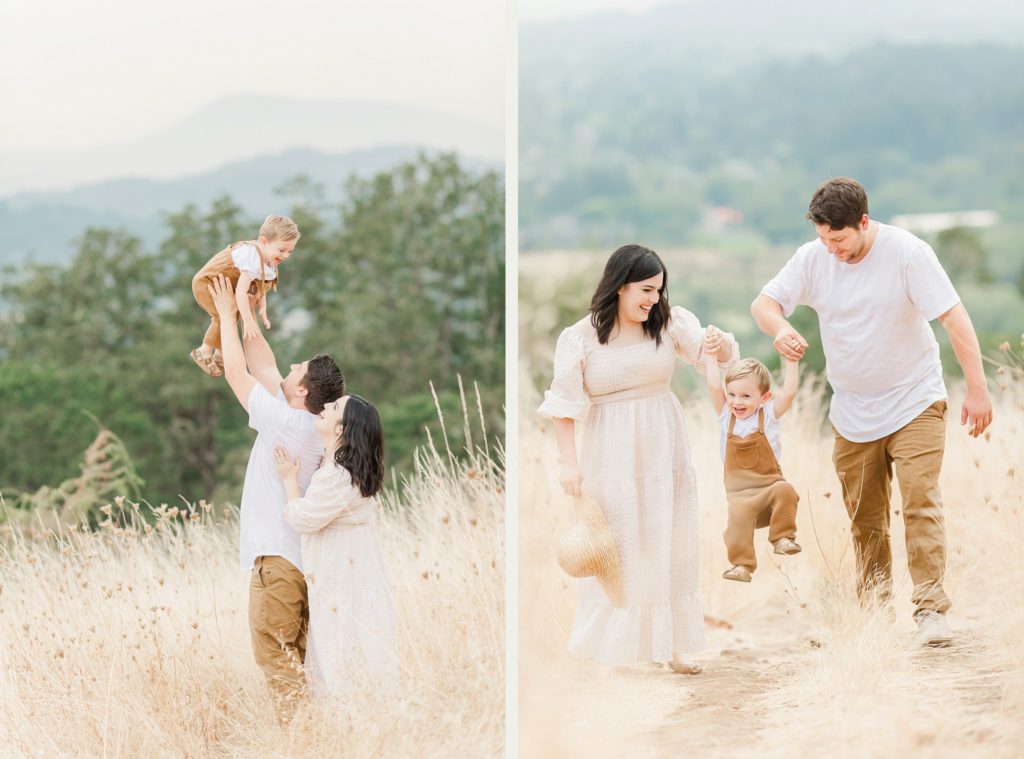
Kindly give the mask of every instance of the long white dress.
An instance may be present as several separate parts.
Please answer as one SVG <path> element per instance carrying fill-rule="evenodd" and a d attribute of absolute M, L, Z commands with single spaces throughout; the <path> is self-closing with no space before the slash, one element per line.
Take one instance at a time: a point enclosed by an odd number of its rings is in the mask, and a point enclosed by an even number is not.
<path fill-rule="evenodd" d="M 350 473 L 329 457 L 314 474 L 304 496 L 287 502 L 285 519 L 301 534 L 302 563 L 308 589 L 310 617 L 305 669 L 309 687 L 316 698 L 345 698 L 360 690 L 368 690 L 384 697 L 397 696 L 400 690 L 394 603 L 377 536 L 376 517 L 377 498 L 365 498 L 353 483 Z"/>
<path fill-rule="evenodd" d="M 699 595 L 699 543 L 696 481 L 682 408 L 669 386 L 678 358 L 703 370 L 703 329 L 693 313 L 674 306 L 660 348 L 653 339 L 623 347 L 600 345 L 587 328 L 589 317 L 563 331 L 556 345 L 553 382 L 537 412 L 547 418 L 573 418 L 581 429 L 579 462 L 583 475 L 583 489 L 596 500 L 606 517 L 620 553 L 626 600 L 625 608 L 614 607 L 594 577 L 578 580 L 578 600 L 568 648 L 573 655 L 592 658 L 614 665 L 669 661 L 676 655 L 704 648 L 704 627 Z M 738 359 L 738 347 L 730 334 L 732 355 L 719 363 L 724 369 Z"/>

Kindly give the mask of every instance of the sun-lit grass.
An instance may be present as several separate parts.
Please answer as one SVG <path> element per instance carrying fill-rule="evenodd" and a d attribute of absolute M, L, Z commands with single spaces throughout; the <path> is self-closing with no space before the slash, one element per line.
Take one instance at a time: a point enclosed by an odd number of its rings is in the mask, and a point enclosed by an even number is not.
<path fill-rule="evenodd" d="M 805 378 L 794 407 L 783 421 L 783 470 L 801 495 L 797 532 L 804 553 L 793 557 L 773 556 L 764 530 L 757 533 L 759 567 L 751 584 L 731 583 L 719 577 L 728 566 L 722 538 L 727 512 L 716 423 L 705 397 L 697 392 L 683 399 L 698 480 L 701 539 L 701 590 L 705 614 L 731 625 L 731 629 L 709 628 L 709 649 L 699 657 L 706 673 L 686 678 L 652 666 L 612 669 L 595 662 L 572 661 L 565 652 L 574 603 L 574 588 L 554 562 L 553 540 L 570 522 L 570 506 L 556 484 L 558 454 L 550 427 L 533 413 L 541 396 L 531 378 L 541 373 L 536 367 L 521 367 L 520 440 L 521 746 L 525 756 L 650 756 L 673 755 L 727 756 L 1024 756 L 1024 570 L 1017 559 L 1024 504 L 1024 380 L 1006 361 L 994 384 L 995 423 L 981 439 L 970 439 L 958 422 L 964 387 L 952 382 L 945 457 L 941 481 L 947 526 L 948 563 L 945 586 L 954 603 L 948 617 L 959 638 L 951 648 L 921 651 L 912 647 L 913 620 L 898 488 L 895 481 L 892 530 L 895 594 L 892 611 L 860 608 L 854 593 L 854 559 L 847 518 L 831 460 L 832 440 L 821 384 Z"/>
<path fill-rule="evenodd" d="M 460 459 L 431 446 L 421 451 L 417 473 L 385 496 L 379 531 L 396 596 L 404 702 L 388 704 L 356 700 L 340 712 L 326 713 L 308 702 L 287 729 L 275 723 L 267 687 L 252 657 L 247 618 L 248 577 L 237 566 L 237 513 L 233 507 L 200 503 L 183 508 L 162 508 L 151 526 L 140 517 L 147 507 L 120 498 L 102 510 L 109 518 L 96 532 L 68 525 L 54 532 L 13 521 L 0 528 L 0 756 L 51 757 L 73 756 L 154 757 L 496 756 L 504 746 L 503 450 L 482 446 Z"/>

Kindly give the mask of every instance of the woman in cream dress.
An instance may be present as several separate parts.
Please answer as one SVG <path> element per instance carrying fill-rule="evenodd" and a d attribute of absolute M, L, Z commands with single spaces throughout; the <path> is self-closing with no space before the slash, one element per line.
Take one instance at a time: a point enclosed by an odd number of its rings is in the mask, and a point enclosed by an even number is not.
<path fill-rule="evenodd" d="M 287 451 L 280 447 L 274 450 L 279 471 L 287 492 L 286 521 L 301 534 L 302 562 L 308 589 L 310 619 L 305 671 L 311 692 L 319 699 L 351 696 L 357 690 L 368 690 L 384 697 L 399 695 L 394 605 L 377 537 L 375 497 L 383 482 L 383 444 L 379 412 L 362 397 L 351 395 L 327 404 L 314 423 L 328 451 L 304 495 L 300 496 L 296 478 L 298 467 Z"/>
<path fill-rule="evenodd" d="M 572 654 L 616 665 L 665 661 L 677 672 L 695 674 L 702 670 L 686 656 L 704 647 L 703 617 L 699 597 L 699 545 L 696 483 L 681 405 L 669 387 L 678 358 L 702 370 L 708 353 L 715 356 L 724 370 L 739 357 L 738 347 L 731 336 L 710 328 L 706 333 L 695 316 L 681 307 L 670 308 L 666 296 L 666 270 L 653 250 L 630 244 L 613 253 L 591 303 L 590 315 L 563 331 L 556 345 L 553 382 L 537 412 L 553 420 L 561 458 L 560 483 L 567 494 L 589 493 L 606 516 L 620 554 L 626 607 L 615 608 L 594 578 L 580 579 L 574 623 L 568 647 Z M 580 454 L 577 460 L 575 426 L 582 426 Z"/>

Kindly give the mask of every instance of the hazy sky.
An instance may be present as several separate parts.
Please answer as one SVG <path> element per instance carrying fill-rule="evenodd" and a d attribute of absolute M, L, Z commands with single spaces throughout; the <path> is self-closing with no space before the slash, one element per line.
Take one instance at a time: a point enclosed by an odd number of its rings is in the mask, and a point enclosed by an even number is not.
<path fill-rule="evenodd" d="M 470 116 L 497 126 L 503 125 L 507 4 L 504 0 L 302 0 L 293 4 L 271 0 L 177 0 L 172 3 L 149 3 L 136 0 L 1 0 L 0 15 L 0 150 L 78 148 L 123 141 L 171 124 L 218 97 L 243 92 L 317 98 L 368 98 L 414 103 Z"/>
<path fill-rule="evenodd" d="M 585 15 L 599 11 L 616 9 L 631 11 L 641 11 L 653 6 L 665 4 L 672 0 L 519 0 L 519 15 L 521 19 L 526 20 L 549 18 L 559 16 L 574 16 Z"/>

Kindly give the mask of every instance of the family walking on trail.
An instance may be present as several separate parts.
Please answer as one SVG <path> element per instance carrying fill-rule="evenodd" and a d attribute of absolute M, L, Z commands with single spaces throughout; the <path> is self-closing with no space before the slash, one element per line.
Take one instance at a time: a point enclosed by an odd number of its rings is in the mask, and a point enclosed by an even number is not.
<path fill-rule="evenodd" d="M 807 216 L 816 232 L 752 301 L 751 312 L 758 327 L 770 337 L 784 364 L 782 388 L 773 395 L 769 370 L 758 360 L 741 358 L 735 338 L 667 300 L 667 268 L 655 252 L 638 245 L 625 245 L 612 254 L 592 298 L 588 315 L 561 332 L 555 350 L 553 380 L 537 412 L 552 421 L 560 455 L 560 485 L 568 495 L 593 497 L 606 521 L 617 551 L 624 599 L 610 599 L 598 577 L 581 578 L 568 651 L 615 665 L 658 661 L 685 675 L 702 671 L 691 657 L 705 646 L 699 582 L 697 486 L 683 409 L 669 386 L 678 358 L 704 374 L 719 424 L 728 512 L 724 537 L 730 567 L 723 572 L 726 580 L 750 582 L 756 567 L 754 533 L 766 526 L 774 553 L 792 557 L 802 551 L 796 537 L 797 490 L 782 474 L 780 419 L 791 407 L 808 341 L 786 320 L 798 305 L 808 305 L 818 314 L 827 379 L 833 391 L 829 417 L 835 437 L 833 460 L 849 517 L 857 564 L 857 592 L 862 601 L 887 603 L 891 593 L 890 496 L 894 470 L 901 492 L 918 645 L 945 645 L 955 637 L 944 615 L 952 603 L 943 589 L 946 537 L 938 482 L 945 442 L 947 396 L 938 345 L 928 322 L 938 319 L 947 332 L 968 386 L 959 419 L 972 437 L 982 434 L 992 421 L 992 405 L 984 379 L 980 348 L 968 313 L 930 246 L 907 231 L 870 219 L 865 189 L 852 178 L 832 178 L 812 195 Z"/>
<path fill-rule="evenodd" d="M 301 233 L 288 217 L 268 216 L 256 240 L 233 243 L 214 256 L 193 278 L 193 294 L 212 319 L 201 344 L 190 358 L 207 374 L 224 377 L 258 433 L 249 458 L 240 503 L 240 566 L 250 574 L 249 623 L 253 651 L 273 693 L 277 717 L 287 721 L 307 689 L 321 703 L 342 707 L 345 699 L 358 691 L 396 698 L 400 692 L 394 603 L 376 534 L 377 495 L 383 484 L 383 433 L 379 413 L 365 398 L 348 393 L 342 372 L 333 357 L 322 354 L 292 365 L 286 377 L 280 374 L 275 357 L 256 320 L 256 311 L 267 330 L 271 325 L 267 313 L 267 292 L 277 288 L 280 266 L 292 255 Z M 237 328 L 241 319 L 245 346 Z"/>

